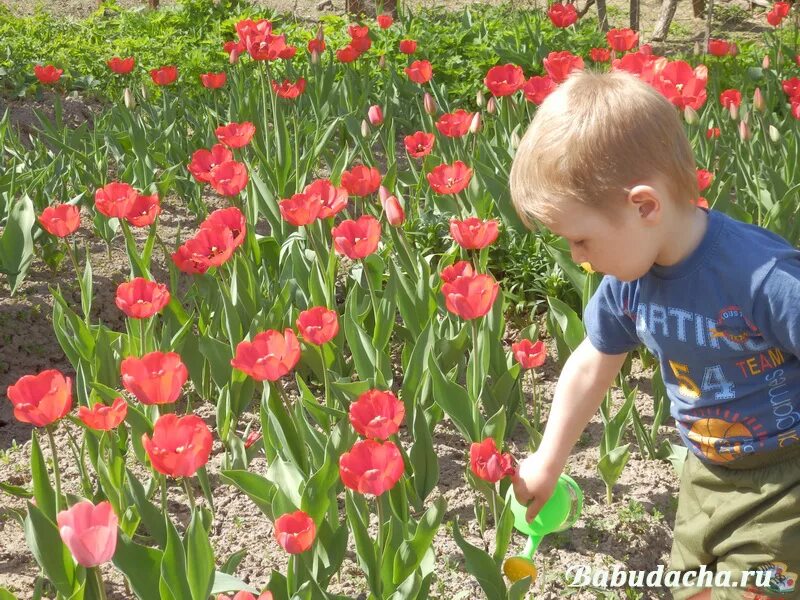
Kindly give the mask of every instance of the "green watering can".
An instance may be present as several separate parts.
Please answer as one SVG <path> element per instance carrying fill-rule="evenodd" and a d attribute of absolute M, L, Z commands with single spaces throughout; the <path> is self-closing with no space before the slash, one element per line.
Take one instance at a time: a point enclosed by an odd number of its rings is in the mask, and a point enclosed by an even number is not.
<path fill-rule="evenodd" d="M 577 483 L 569 475 L 561 474 L 556 484 L 553 494 L 544 505 L 531 523 L 526 522 L 527 506 L 523 506 L 517 501 L 513 491 L 513 487 L 509 487 L 506 497 L 507 502 L 511 502 L 511 509 L 514 516 L 514 528 L 529 537 L 522 554 L 508 558 L 503 564 L 503 572 L 512 582 L 530 576 L 532 581 L 536 579 L 537 571 L 532 558 L 544 536 L 554 532 L 564 531 L 572 526 L 580 516 L 583 504 L 583 494 Z"/>

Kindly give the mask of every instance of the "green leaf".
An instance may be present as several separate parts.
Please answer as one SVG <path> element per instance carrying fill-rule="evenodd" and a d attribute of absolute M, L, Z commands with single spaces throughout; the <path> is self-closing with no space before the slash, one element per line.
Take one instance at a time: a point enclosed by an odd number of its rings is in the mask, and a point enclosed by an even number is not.
<path fill-rule="evenodd" d="M 223 479 L 235 486 L 248 495 L 251 499 L 269 519 L 274 521 L 275 517 L 272 505 L 276 493 L 278 489 L 272 482 L 262 476 L 256 474 L 245 470 L 223 470 L 221 473 Z"/>
<path fill-rule="evenodd" d="M 423 409 L 419 408 L 414 412 L 413 425 L 414 441 L 409 452 L 409 457 L 413 472 L 412 482 L 415 490 L 422 502 L 438 483 L 439 475 L 438 457 L 433 446 L 431 432 Z"/>
<path fill-rule="evenodd" d="M 165 515 L 165 525 L 167 532 L 167 544 L 163 554 L 161 565 L 161 588 L 166 588 L 175 600 L 192 600 L 192 594 L 186 576 L 187 571 L 186 558 L 184 547 L 173 524 L 168 515 Z"/>
<path fill-rule="evenodd" d="M 453 523 L 453 535 L 456 542 L 464 554 L 467 571 L 475 577 L 488 598 L 501 600 L 506 598 L 506 588 L 497 563 L 484 550 L 480 549 L 465 541 L 460 533 L 457 519 Z"/>
<path fill-rule="evenodd" d="M 0 272 L 4 272 L 8 277 L 12 296 L 22 282 L 34 256 L 32 231 L 36 220 L 34 205 L 31 199 L 26 195 L 17 201 L 11 201 L 3 233 L 0 237 Z"/>
<path fill-rule="evenodd" d="M 347 489 L 345 499 L 347 519 L 354 538 L 358 561 L 367 576 L 370 589 L 377 595 L 377 581 L 381 578 L 377 563 L 376 551 L 373 541 L 370 537 L 367 527 L 369 511 L 364 499 Z"/>
<path fill-rule="evenodd" d="M 78 584 L 75 564 L 71 554 L 62 541 L 56 524 L 47 517 L 40 509 L 28 501 L 28 515 L 25 521 L 25 535 L 27 544 L 37 562 L 53 585 L 60 594 L 68 598 L 72 596 Z"/>
<path fill-rule="evenodd" d="M 465 389 L 456 383 L 446 378 L 439 367 L 437 358 L 432 352 L 429 357 L 428 364 L 433 384 L 434 400 L 451 419 L 466 440 L 473 442 L 479 441 L 479 433 L 482 428 L 482 423 L 476 424 L 473 419 L 472 404 Z"/>
<path fill-rule="evenodd" d="M 56 498 L 55 493 L 50 483 L 48 473 L 41 449 L 39 444 L 37 431 L 32 432 L 31 457 L 31 467 L 33 487 L 33 495 L 36 500 L 36 504 L 41 510 L 44 515 L 51 521 L 55 523 L 56 519 Z"/>
<path fill-rule="evenodd" d="M 229 574 L 219 571 L 215 571 L 213 575 L 213 585 L 211 589 L 210 594 L 214 596 L 227 592 L 237 592 L 243 590 L 255 594 L 259 594 L 258 590 L 249 585 L 237 578 Z"/>
<path fill-rule="evenodd" d="M 432 548 L 432 544 L 440 525 L 446 509 L 446 500 L 440 496 L 428 509 L 424 514 L 417 527 L 412 539 L 403 541 L 395 554 L 393 572 L 393 583 L 396 585 L 405 579 L 419 567 L 426 553 Z"/>
<path fill-rule="evenodd" d="M 214 575 L 215 569 L 214 554 L 209 541 L 207 533 L 202 523 L 199 511 L 194 510 L 186 535 L 186 575 L 193 600 L 207 600 L 210 594 L 215 579 Z"/>
<path fill-rule="evenodd" d="M 120 532 L 113 560 L 115 567 L 124 574 L 128 581 L 134 594 L 138 598 L 159 598 L 159 582 L 163 552 L 158 549 L 152 548 L 134 543 L 126 534 Z"/>
<path fill-rule="evenodd" d="M 583 324 L 580 318 L 567 304 L 556 298 L 547 296 L 548 304 L 559 327 L 564 335 L 564 339 L 571 351 L 573 351 L 578 347 L 585 337 L 585 332 Z"/>

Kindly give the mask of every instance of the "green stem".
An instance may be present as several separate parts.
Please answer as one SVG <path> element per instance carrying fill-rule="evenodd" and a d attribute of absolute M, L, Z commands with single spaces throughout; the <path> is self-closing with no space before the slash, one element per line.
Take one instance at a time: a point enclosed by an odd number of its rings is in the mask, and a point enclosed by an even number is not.
<path fill-rule="evenodd" d="M 144 319 L 139 318 L 141 319 L 137 319 L 138 323 L 139 334 L 140 356 L 144 356 L 146 352 L 145 339 L 145 328 Z"/>
<path fill-rule="evenodd" d="M 63 505 L 61 490 L 61 485 L 60 470 L 58 462 L 58 457 L 56 445 L 53 433 L 53 424 L 46 426 L 46 429 L 51 449 L 53 464 L 56 499 L 56 512 L 58 513 Z"/>
<path fill-rule="evenodd" d="M 377 571 L 378 571 L 376 579 L 378 591 L 377 597 L 379 600 L 383 598 L 382 589 L 382 566 L 384 551 L 383 541 L 384 535 L 384 519 L 383 500 L 382 496 L 377 496 L 376 501 L 378 520 L 377 545 L 378 545 L 377 564 Z"/>
<path fill-rule="evenodd" d="M 99 566 L 88 569 L 93 573 L 95 579 L 98 595 L 98 600 L 107 600 L 107 596 L 105 586 L 100 568 Z"/>
<path fill-rule="evenodd" d="M 161 474 L 161 497 L 162 509 L 165 515 L 168 511 L 167 482 L 166 475 Z"/>
<path fill-rule="evenodd" d="M 376 297 L 369 274 L 368 267 L 365 260 L 362 260 L 362 265 L 364 273 L 364 277 L 366 278 L 371 300 L 373 311 L 373 316 L 376 328 L 378 323 L 378 305 Z M 383 350 L 376 348 L 376 372 L 382 372 L 381 357 Z"/>
<path fill-rule="evenodd" d="M 191 512 L 194 513 L 195 507 L 195 502 L 194 495 L 191 489 L 188 478 L 182 478 L 185 491 L 186 491 L 187 496 Z"/>
<path fill-rule="evenodd" d="M 327 366 L 325 361 L 324 354 L 322 346 L 315 345 L 319 354 L 323 373 L 324 397 L 324 401 L 326 406 L 330 406 L 329 397 L 329 379 Z"/>
<path fill-rule="evenodd" d="M 276 390 L 281 398 L 284 405 L 286 409 L 288 415 L 291 416 L 291 408 L 290 401 L 284 390 L 282 385 L 280 385 L 280 380 L 274 382 L 270 382 L 274 389 Z"/>
<path fill-rule="evenodd" d="M 478 420 L 478 400 L 480 395 L 479 391 L 480 379 L 481 374 L 478 368 L 479 364 L 479 348 L 478 335 L 479 333 L 477 319 L 471 319 L 470 322 L 472 330 L 473 355 L 471 359 L 475 361 L 475 368 L 472 374 L 473 376 L 472 387 L 474 395 L 473 402 L 473 423 L 477 428 Z"/>

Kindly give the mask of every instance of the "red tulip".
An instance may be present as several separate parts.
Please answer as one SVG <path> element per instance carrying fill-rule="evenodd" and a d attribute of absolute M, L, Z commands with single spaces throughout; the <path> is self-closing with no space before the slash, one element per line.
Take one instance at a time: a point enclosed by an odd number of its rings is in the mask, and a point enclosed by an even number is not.
<path fill-rule="evenodd" d="M 341 181 L 342 186 L 347 190 L 350 195 L 359 196 L 366 196 L 375 193 L 379 188 L 381 181 L 381 175 L 377 168 L 361 165 L 357 165 L 350 170 L 342 172 Z"/>
<path fill-rule="evenodd" d="M 480 249 L 486 247 L 494 242 L 497 238 L 499 233 L 497 220 L 482 220 L 477 217 L 470 217 L 464 220 L 450 219 L 450 231 L 451 235 L 462 248 L 469 249 Z"/>
<path fill-rule="evenodd" d="M 245 44 L 247 39 L 268 34 L 272 32 L 272 23 L 266 19 L 253 20 L 249 19 L 242 19 L 236 23 L 235 28 L 240 41 L 241 41 Z"/>
<path fill-rule="evenodd" d="M 412 39 L 404 39 L 399 42 L 399 51 L 404 54 L 410 55 L 415 53 L 417 48 L 417 42 Z"/>
<path fill-rule="evenodd" d="M 118 308 L 131 318 L 148 318 L 161 311 L 170 302 L 170 294 L 165 285 L 137 277 L 128 282 L 121 283 L 117 288 L 115 302 Z"/>
<path fill-rule="evenodd" d="M 721 132 L 720 128 L 712 127 L 706 131 L 706 135 L 707 139 L 717 138 L 721 136 Z"/>
<path fill-rule="evenodd" d="M 128 213 L 133 205 L 136 201 L 138 194 L 131 186 L 126 183 L 118 182 L 112 182 L 101 188 L 95 192 L 95 206 L 99 212 L 111 218 L 124 218 Z"/>
<path fill-rule="evenodd" d="M 58 82 L 63 73 L 63 69 L 59 69 L 52 65 L 49 64 L 45 66 L 38 65 L 34 66 L 34 73 L 36 77 L 41 83 L 50 85 Z"/>
<path fill-rule="evenodd" d="M 316 345 L 322 345 L 334 339 L 339 331 L 338 316 L 335 310 L 330 310 L 323 306 L 317 306 L 300 313 L 296 321 L 296 326 L 306 342 L 309 342 Z"/>
<path fill-rule="evenodd" d="M 631 29 L 627 28 L 620 29 L 611 29 L 606 34 L 606 39 L 610 47 L 617 52 L 626 52 L 635 47 L 638 43 L 638 33 Z"/>
<path fill-rule="evenodd" d="M 215 133 L 220 142 L 230 148 L 240 148 L 246 146 L 251 140 L 255 133 L 256 129 L 252 122 L 247 122 L 239 123 L 233 122 L 226 125 L 217 127 Z"/>
<path fill-rule="evenodd" d="M 211 150 L 201 149 L 194 152 L 190 163 L 188 169 L 197 181 L 210 183 L 211 179 L 211 172 L 213 168 L 225 162 L 233 161 L 233 153 L 223 144 L 215 144 Z"/>
<path fill-rule="evenodd" d="M 678 60 L 670 62 L 658 73 L 654 82 L 655 87 L 659 91 L 678 108 L 682 110 L 688 106 L 695 110 L 699 110 L 706 101 L 707 68 L 702 64 L 694 69 L 686 62 Z"/>
<path fill-rule="evenodd" d="M 233 207 L 218 209 L 209 214 L 206 218 L 200 225 L 199 229 L 215 229 L 226 228 L 230 230 L 232 238 L 232 243 L 234 248 L 239 247 L 244 241 L 246 233 L 246 218 L 239 208 Z"/>
<path fill-rule="evenodd" d="M 398 432 L 405 415 L 405 406 L 391 391 L 382 391 L 373 389 L 361 394 L 356 401 L 349 406 L 349 419 L 355 430 L 363 437 L 378 440 L 386 439 Z"/>
<path fill-rule="evenodd" d="M 350 63 L 356 60 L 360 56 L 360 52 L 350 44 L 344 48 L 340 49 L 336 51 L 336 55 L 338 60 L 343 63 Z"/>
<path fill-rule="evenodd" d="M 153 351 L 141 357 L 130 356 L 122 360 L 120 367 L 122 383 L 126 390 L 135 396 L 140 403 L 147 405 L 173 404 L 180 396 L 181 390 L 188 378 L 188 369 L 181 359 L 180 355 L 174 352 L 167 352 Z"/>
<path fill-rule="evenodd" d="M 708 44 L 708 51 L 711 55 L 719 57 L 723 57 L 731 53 L 732 46 L 730 42 L 720 39 L 709 39 Z"/>
<path fill-rule="evenodd" d="M 281 547 L 289 554 L 299 554 L 304 552 L 311 548 L 316 534 L 316 527 L 312 518 L 301 509 L 292 513 L 288 513 L 281 516 L 276 519 L 274 525 L 275 537 Z"/>
<path fill-rule="evenodd" d="M 314 222 L 317 219 L 322 206 L 321 198 L 317 196 L 310 197 L 302 193 L 292 195 L 292 199 L 284 199 L 279 202 L 279 207 L 282 217 L 289 223 L 297 227 L 304 226 Z"/>
<path fill-rule="evenodd" d="M 159 68 L 150 70 L 151 79 L 152 79 L 154 83 L 160 86 L 166 86 L 176 81 L 178 74 L 177 66 L 163 66 Z"/>
<path fill-rule="evenodd" d="M 304 92 L 306 83 L 305 78 L 299 78 L 296 82 L 292 82 L 286 78 L 280 85 L 276 80 L 272 80 L 272 87 L 274 92 L 280 97 L 286 99 L 295 99 Z"/>
<path fill-rule="evenodd" d="M 800 99 L 796 99 L 798 100 L 793 100 L 791 104 L 791 113 L 794 118 L 800 120 Z"/>
<path fill-rule="evenodd" d="M 410 63 L 412 64 L 403 69 L 411 81 L 420 84 L 426 84 L 432 77 L 433 72 L 431 63 L 426 60 L 420 60 Z"/>
<path fill-rule="evenodd" d="M 277 57 L 284 60 L 288 60 L 293 59 L 297 52 L 297 47 L 289 45 L 286 45 L 279 53 Z"/>
<path fill-rule="evenodd" d="M 577 10 L 573 4 L 553 3 L 548 10 L 548 15 L 553 25 L 559 28 L 565 28 L 576 22 L 578 18 Z"/>
<path fill-rule="evenodd" d="M 262 435 L 259 431 L 251 431 L 248 435 L 246 441 L 245 439 L 244 445 L 245 449 L 248 449 L 254 445 L 258 441 L 261 439 Z"/>
<path fill-rule="evenodd" d="M 152 439 L 146 433 L 142 435 L 142 443 L 154 469 L 160 473 L 174 477 L 191 477 L 209 461 L 212 445 L 212 433 L 204 421 L 199 417 L 193 414 L 180 417 L 174 413 L 166 413 L 157 419 L 154 425 Z"/>
<path fill-rule="evenodd" d="M 227 161 L 213 168 L 211 172 L 211 177 L 210 184 L 219 194 L 227 196 L 236 196 L 246 188 L 249 179 L 246 166 L 242 163 L 235 161 Z"/>
<path fill-rule="evenodd" d="M 276 381 L 291 371 L 300 359 L 301 351 L 296 335 L 292 329 L 286 328 L 283 334 L 275 330 L 267 330 L 256 335 L 252 341 L 242 341 L 237 345 L 235 358 L 231 360 L 231 365 L 259 381 Z"/>
<path fill-rule="evenodd" d="M 63 238 L 75 232 L 80 227 L 80 209 L 75 205 L 65 203 L 46 207 L 38 219 L 42 227 L 50 234 L 60 238 Z"/>
<path fill-rule="evenodd" d="M 133 69 L 135 65 L 135 61 L 134 57 L 128 57 L 123 59 L 119 57 L 114 57 L 107 61 L 107 64 L 110 70 L 115 73 L 120 75 L 129 74 Z"/>
<path fill-rule="evenodd" d="M 187 254 L 200 264 L 204 266 L 206 270 L 211 267 L 219 267 L 230 259 L 236 247 L 233 240 L 233 233 L 228 227 L 207 227 L 199 229 L 195 236 L 186 241 L 183 245 Z"/>
<path fill-rule="evenodd" d="M 317 52 L 318 54 L 322 54 L 326 47 L 325 41 L 316 38 L 312 38 L 307 44 L 307 48 L 309 53 Z"/>
<path fill-rule="evenodd" d="M 273 35 L 270 33 L 255 34 L 246 38 L 245 43 L 249 54 L 255 60 L 264 60 L 271 61 L 279 59 L 286 49 L 285 35 Z"/>
<path fill-rule="evenodd" d="M 774 3 L 772 10 L 769 11 L 766 16 L 767 20 L 772 26 L 777 27 L 789 13 L 791 6 L 788 2 L 779 1 Z"/>
<path fill-rule="evenodd" d="M 525 77 L 522 68 L 513 64 L 504 65 L 492 67 L 487 73 L 484 79 L 484 83 L 491 93 L 497 97 L 508 96 L 521 89 L 525 82 Z"/>
<path fill-rule="evenodd" d="M 512 344 L 512 352 L 515 358 L 521 365 L 525 369 L 537 368 L 543 365 L 546 359 L 546 346 L 541 340 L 537 340 L 535 343 L 528 339 L 524 339 Z"/>
<path fill-rule="evenodd" d="M 439 194 L 456 194 L 466 188 L 469 184 L 473 170 L 460 161 L 456 161 L 452 164 L 441 164 L 434 168 L 431 172 L 427 174 L 427 179 L 432 188 Z"/>
<path fill-rule="evenodd" d="M 150 226 L 155 220 L 160 213 L 161 209 L 159 196 L 157 194 L 151 195 L 145 195 L 137 194 L 136 198 L 134 202 L 125 217 L 130 224 L 136 227 L 143 227 Z"/>
<path fill-rule="evenodd" d="M 218 89 L 225 85 L 227 77 L 225 72 L 210 72 L 199 75 L 203 86 L 209 89 Z"/>
<path fill-rule="evenodd" d="M 257 598 L 252 594 L 246 591 L 238 591 L 232 598 L 224 594 L 218 594 L 215 600 L 274 600 L 271 591 L 265 591 Z"/>
<path fill-rule="evenodd" d="M 800 98 L 800 78 L 794 77 L 786 80 L 781 80 L 782 88 L 791 101 L 797 98 Z"/>
<path fill-rule="evenodd" d="M 611 51 L 607 48 L 591 48 L 589 54 L 589 56 L 592 61 L 596 63 L 608 62 L 611 58 Z"/>
<path fill-rule="evenodd" d="M 697 178 L 699 191 L 701 192 L 708 188 L 711 184 L 714 178 L 713 173 L 703 169 L 697 169 Z"/>
<path fill-rule="evenodd" d="M 522 89 L 526 99 L 527 100 L 537 105 L 541 104 L 547 96 L 555 90 L 558 85 L 550 76 L 533 76 L 527 80 Z"/>
<path fill-rule="evenodd" d="M 176 252 L 171 255 L 172 260 L 181 271 L 188 274 L 201 274 L 206 272 L 210 266 L 207 260 L 203 260 L 202 257 L 194 255 L 190 249 L 184 244 L 178 248 Z"/>
<path fill-rule="evenodd" d="M 240 54 L 246 50 L 246 46 L 244 42 L 240 40 L 232 40 L 223 42 L 223 51 L 227 54 L 236 53 L 237 55 Z"/>
<path fill-rule="evenodd" d="M 709 206 L 708 202 L 704 197 L 700 196 L 697 200 L 696 202 L 696 206 L 707 209 L 709 208 Z"/>
<path fill-rule="evenodd" d="M 403 137 L 406 149 L 409 155 L 415 158 L 421 158 L 428 155 L 432 151 L 435 139 L 435 134 L 419 131 L 411 135 Z"/>
<path fill-rule="evenodd" d="M 377 126 L 383 123 L 384 118 L 382 108 L 378 105 L 374 105 L 369 107 L 368 112 L 368 119 L 371 125 Z"/>
<path fill-rule="evenodd" d="M 386 199 L 382 199 L 382 205 L 388 222 L 391 226 L 398 227 L 405 221 L 405 213 L 399 201 L 396 196 L 390 194 Z"/>
<path fill-rule="evenodd" d="M 469 277 L 473 276 L 474 272 L 473 266 L 470 262 L 462 260 L 446 267 L 441 271 L 440 276 L 443 282 L 447 283 L 452 282 L 459 277 L 465 276 Z"/>
<path fill-rule="evenodd" d="M 114 555 L 116 548 L 118 533 L 118 519 L 111 505 L 108 501 L 101 502 L 95 506 L 91 501 L 85 500 L 75 504 L 67 510 L 60 511 L 57 515 L 57 521 L 60 537 L 78 564 L 87 568 L 94 567 L 110 561 Z"/>
<path fill-rule="evenodd" d="M 556 83 L 560 83 L 567 79 L 567 78 L 572 71 L 584 69 L 584 63 L 582 58 L 573 54 L 567 50 L 560 52 L 550 52 L 543 62 L 544 68 L 550 76 Z"/>
<path fill-rule="evenodd" d="M 376 251 L 380 238 L 381 230 L 380 223 L 370 215 L 363 215 L 357 220 L 346 220 L 331 229 L 335 251 L 352 259 L 362 259 Z"/>
<path fill-rule="evenodd" d="M 29 423 L 37 427 L 44 427 L 53 423 L 64 417 L 70 410 L 72 403 L 71 378 L 64 376 L 60 371 L 53 369 L 47 369 L 35 375 L 24 375 L 6 389 L 6 393 L 13 406 L 15 416 L 20 422 Z"/>
<path fill-rule="evenodd" d="M 91 408 L 84 406 L 80 406 L 78 410 L 78 418 L 88 427 L 92 429 L 106 431 L 114 429 L 124 421 L 127 414 L 128 405 L 123 398 L 117 397 L 111 406 L 106 405 L 101 402 L 94 404 Z"/>
<path fill-rule="evenodd" d="M 501 480 L 503 477 L 514 474 L 515 470 L 512 457 L 509 453 L 501 454 L 498 450 L 493 438 L 487 438 L 479 443 L 472 443 L 470 449 L 470 466 L 472 471 L 475 476 L 488 482 L 494 484 Z"/>
<path fill-rule="evenodd" d="M 742 95 L 740 91 L 735 89 L 728 89 L 720 93 L 719 99 L 720 103 L 725 109 L 729 109 L 732 105 L 738 108 L 741 104 L 742 99 Z"/>
<path fill-rule="evenodd" d="M 463 109 L 459 109 L 452 113 L 445 113 L 437 120 L 435 124 L 440 133 L 448 137 L 462 137 L 468 133 L 473 114 Z"/>
<path fill-rule="evenodd" d="M 621 70 L 629 72 L 635 75 L 647 83 L 652 83 L 656 74 L 667 62 L 667 58 L 653 56 L 644 52 L 640 49 L 639 51 L 626 54 L 622 58 L 612 60 L 612 66 L 613 70 Z"/>
<path fill-rule="evenodd" d="M 310 198 L 315 197 L 319 197 L 322 203 L 318 218 L 325 219 L 335 215 L 346 207 L 348 200 L 348 193 L 345 188 L 335 186 L 327 179 L 318 179 L 310 184 L 304 189 L 303 193 Z"/>
<path fill-rule="evenodd" d="M 342 454 L 339 460 L 340 475 L 344 485 L 353 490 L 363 494 L 381 495 L 395 486 L 404 472 L 404 463 L 399 450 L 392 441 L 381 443 L 371 439 L 356 441 L 351 450 Z"/>
<path fill-rule="evenodd" d="M 800 54 L 796 54 L 794 58 L 794 61 L 799 68 L 800 66 Z"/>
<path fill-rule="evenodd" d="M 388 14 L 382 14 L 377 16 L 377 20 L 378 24 L 381 29 L 388 29 L 393 23 L 393 19 L 392 15 Z"/>
<path fill-rule="evenodd" d="M 451 282 L 447 282 L 442 285 L 442 291 L 447 309 L 451 312 L 466 320 L 470 320 L 484 316 L 490 311 L 499 291 L 499 284 L 488 274 L 474 274 L 470 276 L 466 275 L 458 277 Z"/>
<path fill-rule="evenodd" d="M 350 25 L 348 28 L 348 33 L 352 39 L 357 39 L 364 38 L 369 36 L 369 27 L 364 25 Z"/>

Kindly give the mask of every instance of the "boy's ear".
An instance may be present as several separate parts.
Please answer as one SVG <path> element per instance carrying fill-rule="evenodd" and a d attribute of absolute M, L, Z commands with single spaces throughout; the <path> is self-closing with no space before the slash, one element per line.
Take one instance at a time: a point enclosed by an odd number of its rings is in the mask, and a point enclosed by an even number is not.
<path fill-rule="evenodd" d="M 658 192 L 654 187 L 647 185 L 637 185 L 629 190 L 627 201 L 636 210 L 641 218 L 652 223 L 656 222 L 661 218 L 662 205 L 662 201 Z"/>

